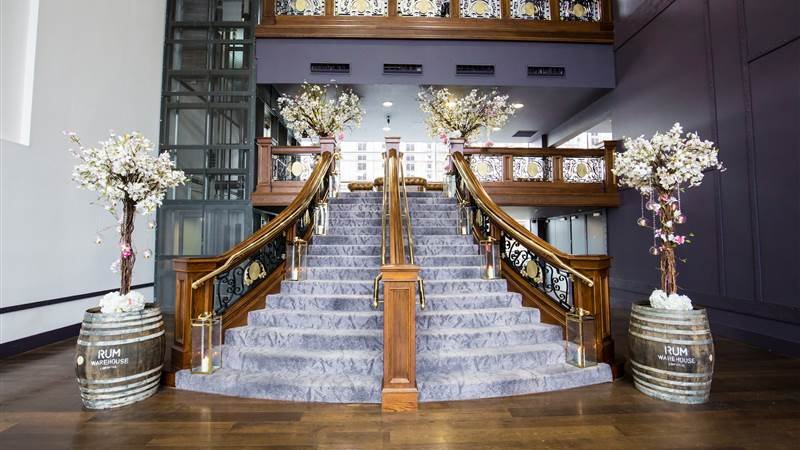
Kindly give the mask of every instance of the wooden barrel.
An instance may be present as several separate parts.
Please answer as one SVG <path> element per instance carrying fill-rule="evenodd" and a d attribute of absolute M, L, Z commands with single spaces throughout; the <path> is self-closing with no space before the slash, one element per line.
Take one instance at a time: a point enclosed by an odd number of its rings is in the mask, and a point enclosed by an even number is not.
<path fill-rule="evenodd" d="M 714 350 L 713 341 L 705 309 L 697 309 L 686 311 L 657 309 L 645 304 L 634 304 L 632 308 L 629 329 L 630 357 L 635 387 L 640 391 L 652 397 L 677 403 L 696 404 L 708 401 L 714 366 Z"/>
<path fill-rule="evenodd" d="M 146 398 L 154 394 L 158 388 L 164 359 L 165 343 L 165 331 L 160 308 L 153 304 L 147 304 L 143 310 L 129 313 L 100 313 L 100 308 L 93 308 L 86 311 L 77 344 L 76 373 L 82 398 L 85 406 L 92 409 L 105 409 L 127 405 Z"/>

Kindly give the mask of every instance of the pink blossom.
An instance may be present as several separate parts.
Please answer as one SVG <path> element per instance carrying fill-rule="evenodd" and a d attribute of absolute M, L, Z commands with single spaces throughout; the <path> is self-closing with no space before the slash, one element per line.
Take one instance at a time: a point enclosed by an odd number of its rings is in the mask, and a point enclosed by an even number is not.
<path fill-rule="evenodd" d="M 127 245 L 122 245 L 121 250 L 122 257 L 126 259 L 131 257 L 133 254 L 131 247 Z"/>
<path fill-rule="evenodd" d="M 674 236 L 673 240 L 676 244 L 681 245 L 685 243 L 685 236 L 679 235 L 675 235 L 677 236 Z"/>
<path fill-rule="evenodd" d="M 345 134 L 342 132 L 340 132 L 338 136 L 338 140 L 341 142 L 342 140 L 343 142 L 345 138 Z"/>

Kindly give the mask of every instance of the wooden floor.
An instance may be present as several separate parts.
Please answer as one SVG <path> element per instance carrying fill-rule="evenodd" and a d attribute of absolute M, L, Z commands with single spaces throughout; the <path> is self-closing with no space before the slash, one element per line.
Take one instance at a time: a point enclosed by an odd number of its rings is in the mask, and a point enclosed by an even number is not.
<path fill-rule="evenodd" d="M 140 448 L 148 446 L 210 447 L 443 448 L 638 448 L 800 448 L 800 360 L 767 353 L 732 341 L 717 339 L 717 366 L 710 403 L 697 406 L 676 405 L 651 399 L 637 392 L 627 377 L 614 383 L 561 392 L 488 400 L 423 404 L 417 413 L 382 414 L 377 405 L 340 405 L 306 404 L 240 399 L 164 389 L 154 397 L 135 405 L 111 411 L 93 412 L 82 409 L 73 372 L 74 342 L 63 342 L 0 362 L 0 449 L 109 448 Z"/>

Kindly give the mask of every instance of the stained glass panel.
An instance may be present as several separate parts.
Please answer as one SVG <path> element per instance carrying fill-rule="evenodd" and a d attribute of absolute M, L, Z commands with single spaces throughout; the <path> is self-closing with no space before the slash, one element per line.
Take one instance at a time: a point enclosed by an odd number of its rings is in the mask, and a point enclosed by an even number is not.
<path fill-rule="evenodd" d="M 604 181 L 605 177 L 605 162 L 603 158 L 563 158 L 563 179 L 565 182 L 580 183 L 599 183 Z"/>
<path fill-rule="evenodd" d="M 397 0 L 397 11 L 399 16 L 418 17 L 449 17 L 449 0 Z M 443 6 L 447 3 L 447 7 Z"/>
<path fill-rule="evenodd" d="M 542 20 L 551 20 L 550 4 L 549 0 L 510 0 L 511 17 L 515 19 Z"/>
<path fill-rule="evenodd" d="M 275 5 L 275 11 L 276 15 L 298 16 L 298 15 L 313 16 L 323 16 L 325 13 L 325 0 L 276 0 Z"/>
<path fill-rule="evenodd" d="M 500 0 L 459 0 L 461 18 L 501 18 L 501 11 Z"/>
<path fill-rule="evenodd" d="M 317 155 L 313 154 L 291 154 L 287 155 L 272 155 L 272 165 L 273 181 L 303 181 L 307 180 L 316 163 Z"/>
<path fill-rule="evenodd" d="M 600 4 L 600 0 L 560 0 L 559 5 L 561 21 L 580 21 L 595 22 L 600 21 L 601 17 Z"/>
<path fill-rule="evenodd" d="M 388 0 L 335 0 L 334 9 L 334 14 L 338 16 L 388 16 Z"/>
<path fill-rule="evenodd" d="M 480 182 L 489 182 L 502 181 L 503 177 L 503 156 L 470 155 L 470 167 Z"/>
<path fill-rule="evenodd" d="M 513 181 L 547 181 L 552 180 L 552 166 L 550 158 L 540 157 L 513 157 Z"/>

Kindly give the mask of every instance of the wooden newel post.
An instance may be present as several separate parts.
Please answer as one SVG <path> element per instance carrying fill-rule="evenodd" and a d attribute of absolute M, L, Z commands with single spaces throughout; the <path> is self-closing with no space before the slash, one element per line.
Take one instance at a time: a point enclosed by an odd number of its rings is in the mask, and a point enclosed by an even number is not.
<path fill-rule="evenodd" d="M 416 378 L 416 282 L 420 267 L 412 265 L 387 265 L 382 268 L 384 296 L 384 368 L 382 392 L 382 411 L 412 411 L 417 409 L 418 393 Z"/>
<path fill-rule="evenodd" d="M 604 255 L 591 255 L 573 258 L 570 262 L 572 267 L 584 274 L 592 280 L 593 286 L 589 287 L 586 283 L 577 280 L 573 283 L 574 291 L 574 306 L 590 312 L 595 317 L 596 333 L 595 338 L 597 349 L 597 357 L 599 362 L 605 362 L 614 367 L 614 344 L 611 333 L 609 271 L 611 258 Z"/>
<path fill-rule="evenodd" d="M 206 312 L 213 312 L 213 282 L 211 281 L 205 283 L 197 289 L 192 289 L 192 283 L 217 268 L 217 262 L 196 258 L 179 258 L 172 263 L 176 278 L 175 305 L 175 321 L 174 338 L 171 350 L 172 369 L 176 371 L 191 368 L 191 320 Z"/>
<path fill-rule="evenodd" d="M 257 138 L 258 157 L 257 190 L 264 192 L 272 192 L 272 138 Z"/>

